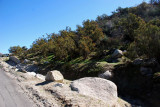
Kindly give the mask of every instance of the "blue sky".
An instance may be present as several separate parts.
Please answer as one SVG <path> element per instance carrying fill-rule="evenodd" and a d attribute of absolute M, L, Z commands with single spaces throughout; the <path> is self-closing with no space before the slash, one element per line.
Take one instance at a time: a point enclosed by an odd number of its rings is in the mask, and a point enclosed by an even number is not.
<path fill-rule="evenodd" d="M 81 25 L 83 21 L 87 19 L 91 19 L 95 20 L 98 15 L 106 14 L 109 15 L 119 7 L 128 7 L 135 6 L 141 3 L 144 0 L 0 0 L 0 52 L 3 53 L 8 53 L 8 50 L 10 46 L 15 46 L 19 45 L 22 46 L 26 46 L 29 48 L 33 41 L 38 38 L 45 34 L 58 33 L 58 31 L 64 29 L 68 26 L 72 28 L 72 30 L 76 30 L 76 25 Z"/>

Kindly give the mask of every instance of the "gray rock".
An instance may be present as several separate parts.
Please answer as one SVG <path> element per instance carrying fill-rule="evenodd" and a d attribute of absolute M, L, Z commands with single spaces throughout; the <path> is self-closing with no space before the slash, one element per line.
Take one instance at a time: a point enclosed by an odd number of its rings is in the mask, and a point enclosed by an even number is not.
<path fill-rule="evenodd" d="M 34 65 L 30 64 L 32 65 L 26 65 L 24 66 L 27 71 L 32 72 L 37 72 L 39 70 L 38 66 Z"/>
<path fill-rule="evenodd" d="M 63 87 L 65 85 L 61 83 L 58 83 L 53 86 L 55 87 Z"/>
<path fill-rule="evenodd" d="M 30 60 L 26 59 L 22 62 L 25 64 L 31 63 L 30 62 Z"/>
<path fill-rule="evenodd" d="M 27 72 L 24 68 L 20 68 L 19 71 L 24 73 L 28 73 Z"/>
<path fill-rule="evenodd" d="M 110 79 L 112 76 L 111 71 L 110 73 L 108 69 L 107 71 L 103 73 L 98 75 L 98 77 L 106 79 Z"/>
<path fill-rule="evenodd" d="M 133 62 L 134 65 L 139 65 L 143 64 L 143 59 L 141 59 L 137 58 L 139 59 L 135 59 Z"/>
<path fill-rule="evenodd" d="M 140 70 L 141 74 L 144 75 L 149 75 L 153 74 L 153 72 L 151 68 L 149 68 L 141 67 Z"/>
<path fill-rule="evenodd" d="M 46 76 L 45 79 L 47 81 L 52 81 L 59 82 L 63 82 L 64 78 L 62 74 L 61 75 L 60 71 L 54 70 L 53 71 L 49 71 Z"/>
<path fill-rule="evenodd" d="M 108 103 L 109 106 L 113 106 L 117 101 L 117 86 L 112 82 L 108 80 L 100 78 L 92 77 L 86 77 L 84 78 L 83 78 L 73 81 L 70 86 L 73 91 L 76 91 L 80 94 L 92 97 L 93 98 L 95 98 L 103 101 L 107 103 Z"/>
<path fill-rule="evenodd" d="M 36 61 L 32 61 L 32 64 L 36 64 Z"/>
<path fill-rule="evenodd" d="M 116 49 L 112 55 L 112 58 L 121 58 L 123 56 L 123 52 L 121 50 L 117 49 Z"/>
<path fill-rule="evenodd" d="M 9 59 L 10 60 L 17 64 L 21 63 L 20 62 L 20 60 L 15 56 L 10 56 Z"/>
<path fill-rule="evenodd" d="M 127 51 L 128 50 L 124 50 L 123 53 L 126 53 Z"/>

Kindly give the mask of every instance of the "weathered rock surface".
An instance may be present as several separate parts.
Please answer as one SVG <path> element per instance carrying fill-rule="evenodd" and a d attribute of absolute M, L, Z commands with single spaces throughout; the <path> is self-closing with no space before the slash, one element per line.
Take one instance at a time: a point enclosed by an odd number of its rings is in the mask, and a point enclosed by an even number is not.
<path fill-rule="evenodd" d="M 106 79 L 110 79 L 112 76 L 111 72 L 108 70 L 107 71 L 103 73 L 98 75 L 98 77 Z"/>
<path fill-rule="evenodd" d="M 20 62 L 20 60 L 15 56 L 10 56 L 9 59 L 10 60 L 17 64 L 21 63 Z"/>
<path fill-rule="evenodd" d="M 35 77 L 44 81 L 45 81 L 45 76 L 44 76 L 40 74 L 36 74 Z"/>
<path fill-rule="evenodd" d="M 61 75 L 60 71 L 54 70 L 53 71 L 49 71 L 46 76 L 45 80 L 48 81 L 62 82 L 63 82 L 64 78 L 62 74 Z"/>
<path fill-rule="evenodd" d="M 108 80 L 100 78 L 92 77 L 88 77 L 80 79 L 79 79 L 72 82 L 71 85 L 72 90 L 76 91 L 80 94 L 88 96 L 101 100 L 105 102 L 110 106 L 114 106 L 115 103 L 116 105 L 117 99 L 117 86 L 112 82 Z"/>
<path fill-rule="evenodd" d="M 116 49 L 112 55 L 113 58 L 121 58 L 123 56 L 123 52 L 121 50 L 117 49 Z"/>
<path fill-rule="evenodd" d="M 27 74 L 34 76 L 36 76 L 36 73 L 34 72 L 27 72 Z"/>

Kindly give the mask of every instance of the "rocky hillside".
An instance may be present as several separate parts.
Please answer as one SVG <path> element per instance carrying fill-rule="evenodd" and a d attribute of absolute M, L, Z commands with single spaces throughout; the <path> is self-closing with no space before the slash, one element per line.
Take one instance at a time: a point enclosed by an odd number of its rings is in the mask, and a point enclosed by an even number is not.
<path fill-rule="evenodd" d="M 29 70 L 30 74 L 40 78 L 44 80 L 44 76 L 48 75 L 47 79 L 54 81 L 56 80 L 51 76 L 57 75 L 57 79 L 60 79 L 59 82 L 62 82 L 63 78 L 73 81 L 66 86 L 70 94 L 74 92 L 77 96 L 82 95 L 87 96 L 86 100 L 82 100 L 82 102 L 87 102 L 91 100 L 90 97 L 95 98 L 93 101 L 93 106 L 99 106 L 96 99 L 99 99 L 102 105 L 110 104 L 117 105 L 117 100 L 115 99 L 115 95 L 120 96 L 130 102 L 131 105 L 150 106 L 159 107 L 160 105 L 159 101 L 160 85 L 160 38 L 160 2 L 158 1 L 152 1 L 149 3 L 144 2 L 134 7 L 121 8 L 121 6 L 109 16 L 104 14 L 105 15 L 98 16 L 96 20 L 87 20 L 83 21 L 82 26 L 77 26 L 76 30 L 72 30 L 68 27 L 57 34 L 53 33 L 43 37 L 39 38 L 34 41 L 28 50 L 24 45 L 23 47 L 17 46 L 13 46 L 9 48 L 9 52 L 13 55 L 7 63 L 15 67 L 15 70 L 23 72 L 27 75 Z M 108 100 L 114 99 L 113 102 L 103 102 L 104 100 L 102 96 Z M 57 93 L 52 90 L 51 93 L 55 95 L 62 96 Z M 73 99 L 75 99 L 79 100 L 79 96 Z M 107 83 L 106 87 L 103 83 Z M 69 100 L 71 102 L 75 102 L 70 99 Z M 102 78 L 104 79 L 98 79 L 97 77 Z M 62 83 L 57 87 L 62 86 Z M 106 92 L 108 89 L 110 93 Z M 116 94 L 116 90 L 119 92 Z M 57 74 L 53 73 L 57 72 Z M 107 88 L 109 85 L 109 89 Z M 66 100 L 63 102 L 67 102 Z"/>
<path fill-rule="evenodd" d="M 5 72 L 12 78 L 16 79 L 19 85 L 30 98 L 40 107 L 98 107 L 103 106 L 103 107 L 107 106 L 112 107 L 125 107 L 126 105 L 129 107 L 132 105 L 130 104 L 118 97 L 117 88 L 117 86 L 112 82 L 111 81 L 100 78 L 92 77 L 83 78 L 73 81 L 71 81 L 64 79 L 62 74 L 58 71 L 57 70 L 48 72 L 48 73 L 45 78 L 45 76 L 38 74 L 32 71 L 27 71 L 26 69 L 24 73 L 19 67 L 23 67 L 25 66 L 21 66 L 17 67 L 18 64 L 13 61 L 12 58 L 8 61 L 8 58 L 4 57 L 6 58 L 0 58 L 0 65 L 2 70 L 3 68 Z M 9 62 L 10 63 L 6 63 L 5 61 Z"/>

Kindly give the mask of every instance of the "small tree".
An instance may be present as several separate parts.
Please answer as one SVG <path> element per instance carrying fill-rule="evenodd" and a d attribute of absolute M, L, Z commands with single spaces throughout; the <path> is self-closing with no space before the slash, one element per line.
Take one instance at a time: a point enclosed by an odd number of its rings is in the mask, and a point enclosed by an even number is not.
<path fill-rule="evenodd" d="M 77 31 L 77 32 L 80 37 L 85 36 L 83 37 L 88 37 L 93 40 L 91 41 L 94 43 L 95 43 L 96 46 L 99 46 L 101 41 L 104 39 L 104 35 L 102 29 L 101 29 L 96 21 L 92 21 L 88 20 L 83 22 L 83 27 L 78 26 Z"/>
<path fill-rule="evenodd" d="M 53 37 L 53 52 L 56 58 L 60 60 L 68 60 L 68 58 L 73 58 L 76 50 L 76 46 L 75 41 L 73 38 L 76 36 L 75 33 L 69 30 L 62 30 L 61 32 L 60 30 L 60 35 L 58 36 Z"/>
<path fill-rule="evenodd" d="M 91 52 L 94 51 L 95 47 L 95 45 L 92 40 L 91 38 L 87 37 L 82 37 L 79 42 L 79 46 L 80 54 L 81 55 L 86 59 Z"/>
<path fill-rule="evenodd" d="M 18 57 L 23 59 L 24 55 L 25 56 L 28 49 L 24 46 L 23 47 L 17 46 L 13 46 L 9 48 L 9 53 L 12 53 L 14 55 L 18 56 Z"/>

